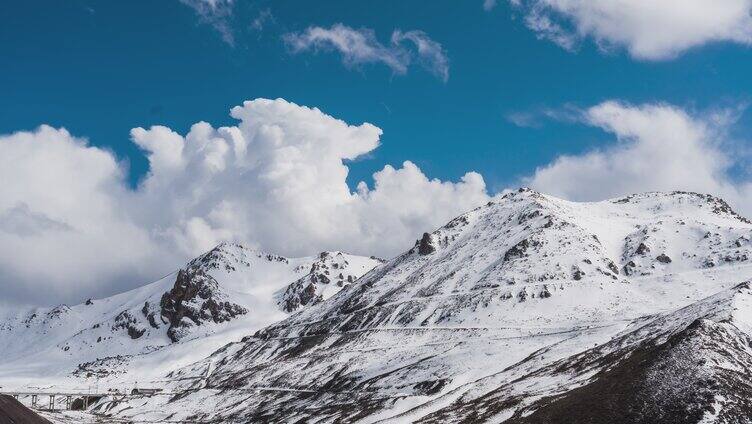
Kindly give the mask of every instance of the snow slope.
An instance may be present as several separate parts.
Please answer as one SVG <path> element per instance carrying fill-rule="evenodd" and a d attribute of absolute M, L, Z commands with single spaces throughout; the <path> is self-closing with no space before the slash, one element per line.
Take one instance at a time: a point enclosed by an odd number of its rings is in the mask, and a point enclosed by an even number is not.
<path fill-rule="evenodd" d="M 330 296 L 378 264 L 379 260 L 335 252 L 325 252 L 316 257 L 287 258 L 232 244 L 222 244 L 160 280 L 137 289 L 103 299 L 89 300 L 79 305 L 0 311 L 0 384 L 4 389 L 33 386 L 90 387 L 126 389 L 136 384 L 156 385 L 171 368 L 188 364 L 204 357 L 225 344 L 284 318 L 295 310 Z M 285 295 L 294 285 L 318 294 L 295 308 L 282 309 L 279 304 L 293 295 Z"/>
<path fill-rule="evenodd" d="M 692 193 L 647 193 L 595 203 L 573 203 L 522 188 L 457 218 L 438 230 L 422 236 L 410 250 L 373 270 L 329 299 L 224 347 L 202 360 L 169 373 L 165 388 L 175 395 L 100 404 L 98 411 L 122 418 L 158 421 L 183 419 L 204 422 L 408 422 L 647 422 L 748 422 L 737 418 L 749 414 L 752 294 L 746 281 L 752 274 L 752 224 L 718 198 Z"/>

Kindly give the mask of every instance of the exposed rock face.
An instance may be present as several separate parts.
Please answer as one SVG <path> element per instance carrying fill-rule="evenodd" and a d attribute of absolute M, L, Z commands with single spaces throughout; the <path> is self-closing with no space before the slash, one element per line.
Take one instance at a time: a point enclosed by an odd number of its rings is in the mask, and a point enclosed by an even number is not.
<path fill-rule="evenodd" d="M 643 256 L 647 253 L 650 252 L 650 248 L 646 245 L 644 243 L 640 243 L 636 251 L 634 252 L 637 254 Z"/>
<path fill-rule="evenodd" d="M 185 270 L 179 271 L 173 288 L 162 296 L 160 303 L 162 321 L 169 324 L 167 332 L 168 337 L 174 342 L 178 341 L 185 335 L 187 330 L 194 325 L 198 326 L 208 322 L 221 323 L 248 312 L 245 308 L 225 300 L 216 298 L 218 293 L 218 283 L 214 278 L 194 266 Z"/>
<path fill-rule="evenodd" d="M 666 254 L 662 254 L 658 256 L 657 255 L 656 259 L 658 262 L 666 264 L 669 263 L 673 262 L 672 261 Z"/>
<path fill-rule="evenodd" d="M 433 245 L 431 235 L 428 233 L 424 233 L 421 239 L 418 244 L 418 253 L 421 255 L 428 255 L 436 251 L 436 249 Z"/>
<path fill-rule="evenodd" d="M 293 312 L 303 307 L 314 305 L 333 295 L 342 288 L 348 286 L 354 282 L 364 273 L 383 261 L 373 257 L 364 264 L 353 264 L 348 261 L 347 256 L 341 252 L 322 252 L 319 256 L 319 260 L 315 261 L 307 274 L 289 285 L 278 297 L 278 306 L 286 312 Z M 364 260 L 359 257 L 360 262 Z"/>
<path fill-rule="evenodd" d="M 504 256 L 504 261 L 509 261 L 517 258 L 521 258 L 525 256 L 525 253 L 532 243 L 527 239 L 523 239 L 508 250 L 506 252 Z"/>
<path fill-rule="evenodd" d="M 146 329 L 141 327 L 138 320 L 127 311 L 122 311 L 115 319 L 115 323 L 112 328 L 113 330 L 124 329 L 126 330 L 129 336 L 133 339 L 137 339 L 141 337 L 146 331 Z"/>
<path fill-rule="evenodd" d="M 316 288 L 318 284 L 329 284 L 329 279 L 322 275 L 311 274 L 302 278 L 289 286 L 279 302 L 281 309 L 287 312 L 292 312 L 303 306 L 308 306 L 319 302 L 323 299 L 317 292 Z"/>

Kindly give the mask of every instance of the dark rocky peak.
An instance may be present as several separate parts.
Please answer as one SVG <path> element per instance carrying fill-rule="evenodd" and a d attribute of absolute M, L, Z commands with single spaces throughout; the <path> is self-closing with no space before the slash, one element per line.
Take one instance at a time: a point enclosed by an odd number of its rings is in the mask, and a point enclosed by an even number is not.
<path fill-rule="evenodd" d="M 225 300 L 225 295 L 219 290 L 219 286 L 216 280 L 199 268 L 189 268 L 178 272 L 174 286 L 171 290 L 163 294 L 160 301 L 161 315 L 162 322 L 168 325 L 167 335 L 173 342 L 177 342 L 188 333 L 191 327 L 198 326 L 208 322 L 219 323 L 225 322 L 248 312 L 244 307 Z"/>
<path fill-rule="evenodd" d="M 421 255 L 428 255 L 436 251 L 436 247 L 434 246 L 432 238 L 429 233 L 424 233 L 422 237 L 416 244 L 418 247 L 418 253 Z"/>

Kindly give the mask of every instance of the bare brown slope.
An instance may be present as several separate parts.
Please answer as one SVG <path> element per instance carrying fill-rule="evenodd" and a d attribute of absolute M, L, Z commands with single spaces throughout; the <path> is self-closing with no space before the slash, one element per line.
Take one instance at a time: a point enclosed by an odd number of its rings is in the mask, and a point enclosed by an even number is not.
<path fill-rule="evenodd" d="M 51 424 L 51 422 L 43 418 L 28 408 L 12 397 L 7 395 L 0 395 L 0 424 Z"/>

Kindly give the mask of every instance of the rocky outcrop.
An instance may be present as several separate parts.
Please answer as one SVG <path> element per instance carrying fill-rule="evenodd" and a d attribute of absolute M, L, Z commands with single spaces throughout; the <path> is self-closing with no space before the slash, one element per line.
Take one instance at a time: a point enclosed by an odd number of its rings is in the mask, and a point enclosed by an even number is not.
<path fill-rule="evenodd" d="M 316 288 L 317 284 L 329 284 L 329 279 L 325 276 L 312 273 L 298 280 L 292 284 L 286 289 L 279 302 L 280 308 L 286 312 L 292 312 L 304 306 L 308 306 L 319 302 L 323 299 L 317 292 Z"/>
<path fill-rule="evenodd" d="M 248 310 L 241 306 L 221 299 L 217 281 L 200 269 L 193 268 L 179 271 L 174 285 L 170 291 L 163 294 L 160 303 L 162 320 L 169 325 L 167 332 L 168 337 L 175 343 L 187 334 L 188 330 L 194 326 L 199 326 L 207 322 L 220 323 L 228 321 L 239 315 L 247 314 Z"/>
<path fill-rule="evenodd" d="M 640 243 L 638 246 L 638 247 L 635 252 L 638 255 L 644 256 L 646 253 L 650 252 L 650 248 L 646 245 L 644 243 Z"/>
<path fill-rule="evenodd" d="M 660 255 L 656 257 L 656 260 L 661 263 L 667 264 L 672 262 L 671 258 L 665 254 L 660 254 Z"/>
<path fill-rule="evenodd" d="M 282 310 L 289 313 L 318 303 L 324 300 L 328 295 L 332 295 L 357 280 L 361 274 L 370 269 L 353 269 L 343 253 L 339 252 L 323 252 L 319 254 L 319 259 L 312 264 L 308 273 L 292 283 L 279 295 L 277 303 Z M 372 265 L 383 261 L 374 258 Z"/>
<path fill-rule="evenodd" d="M 146 329 L 142 327 L 137 319 L 133 316 L 126 310 L 117 315 L 115 319 L 115 323 L 112 328 L 114 332 L 116 330 L 122 329 L 126 330 L 131 339 L 137 339 L 144 335 Z"/>
<path fill-rule="evenodd" d="M 418 244 L 418 253 L 421 255 L 428 255 L 436 251 L 435 247 L 432 243 L 431 235 L 428 233 L 424 233 L 421 239 Z"/>

